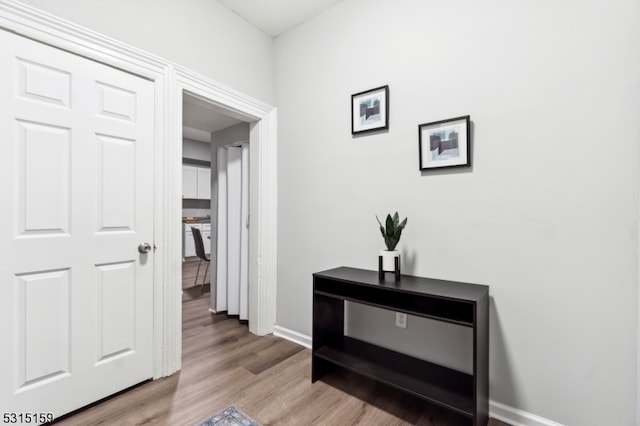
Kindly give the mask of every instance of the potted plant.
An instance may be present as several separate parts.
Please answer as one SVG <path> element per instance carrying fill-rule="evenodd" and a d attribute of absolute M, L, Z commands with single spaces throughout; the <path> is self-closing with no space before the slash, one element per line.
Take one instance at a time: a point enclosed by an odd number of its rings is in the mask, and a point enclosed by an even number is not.
<path fill-rule="evenodd" d="M 389 213 L 386 218 L 385 225 L 384 227 L 377 216 L 375 216 L 380 226 L 380 230 L 387 248 L 386 250 L 380 250 L 380 256 L 382 256 L 382 271 L 395 272 L 395 258 L 399 256 L 399 251 L 395 250 L 400 239 L 402 232 L 405 227 L 407 222 L 407 217 L 401 223 L 397 211 L 392 217 Z"/>

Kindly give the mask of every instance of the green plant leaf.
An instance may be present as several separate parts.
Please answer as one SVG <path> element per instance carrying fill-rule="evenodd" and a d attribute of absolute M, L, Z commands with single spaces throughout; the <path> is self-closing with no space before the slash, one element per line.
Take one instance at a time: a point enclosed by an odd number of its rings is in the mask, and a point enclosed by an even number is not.
<path fill-rule="evenodd" d="M 380 226 L 380 231 L 384 239 L 387 250 L 391 251 L 395 250 L 396 247 L 399 242 L 402 232 L 407 222 L 407 217 L 401 223 L 397 212 L 392 216 L 388 214 L 385 221 L 385 225 L 384 227 L 377 215 L 376 214 L 376 218 Z"/>
<path fill-rule="evenodd" d="M 376 218 L 379 224 L 379 228 L 384 240 L 386 237 L 386 233 L 384 228 L 382 224 L 376 214 Z"/>

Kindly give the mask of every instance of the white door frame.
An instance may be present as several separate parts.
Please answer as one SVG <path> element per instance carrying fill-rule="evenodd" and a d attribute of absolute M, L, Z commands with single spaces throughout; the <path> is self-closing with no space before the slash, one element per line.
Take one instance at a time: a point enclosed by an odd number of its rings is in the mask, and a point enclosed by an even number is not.
<path fill-rule="evenodd" d="M 9 0 L 0 0 L 0 30 L 7 30 L 149 79 L 155 84 L 154 182 L 154 238 L 156 259 L 154 273 L 154 378 L 170 375 L 181 368 L 181 268 L 182 260 L 179 248 L 182 244 L 181 227 L 182 91 L 186 90 L 248 121 L 253 121 L 251 139 L 258 147 L 259 178 L 258 187 L 258 217 L 252 219 L 257 237 L 257 266 L 252 276 L 256 279 L 250 299 L 252 307 L 250 314 L 252 332 L 261 335 L 273 332 L 275 313 L 277 233 L 277 162 L 276 109 L 270 106 L 160 58 L 27 5 Z"/>
<path fill-rule="evenodd" d="M 255 239 L 250 242 L 250 260 L 249 329 L 253 334 L 262 335 L 273 333 L 276 315 L 277 194 L 277 135 L 276 128 L 277 112 L 275 108 L 209 79 L 178 65 L 168 65 L 171 87 L 167 92 L 171 98 L 166 103 L 175 109 L 169 112 L 171 128 L 167 130 L 168 139 L 175 142 L 166 156 L 167 169 L 165 178 L 176 184 L 179 191 L 173 191 L 175 206 L 166 206 L 169 212 L 172 207 L 175 214 L 176 234 L 175 247 L 179 247 L 181 236 L 182 199 L 180 195 L 182 186 L 182 100 L 185 90 L 191 96 L 221 108 L 227 114 L 244 121 L 252 122 L 250 133 L 250 146 L 256 150 L 257 166 L 257 209 L 251 210 L 257 213 L 257 217 L 250 217 L 250 228 L 254 230 Z M 178 339 L 174 347 L 181 349 L 181 323 L 173 320 L 174 331 L 172 337 Z M 180 319 L 182 306 L 180 297 L 166 310 Z M 182 255 L 180 250 L 176 250 L 170 261 L 177 265 L 175 273 L 181 274 Z M 183 282 L 179 279 L 167 284 L 176 286 L 171 291 L 181 295 Z M 180 355 L 176 354 L 176 361 L 180 360 Z"/>

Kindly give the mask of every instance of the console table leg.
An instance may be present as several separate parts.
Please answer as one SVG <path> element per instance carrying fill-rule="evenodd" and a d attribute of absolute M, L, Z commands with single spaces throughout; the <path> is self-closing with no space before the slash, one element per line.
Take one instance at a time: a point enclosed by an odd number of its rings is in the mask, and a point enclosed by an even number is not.
<path fill-rule="evenodd" d="M 312 375 L 311 379 L 313 383 L 320 379 L 335 367 L 333 364 L 326 361 L 317 357 L 313 356 L 312 359 Z"/>

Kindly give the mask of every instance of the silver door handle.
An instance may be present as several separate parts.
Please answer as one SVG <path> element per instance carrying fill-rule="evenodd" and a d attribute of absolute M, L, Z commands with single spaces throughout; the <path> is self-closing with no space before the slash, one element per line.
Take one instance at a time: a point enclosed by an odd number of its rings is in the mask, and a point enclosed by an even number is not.
<path fill-rule="evenodd" d="M 143 254 L 146 253 L 148 253 L 151 249 L 151 245 L 148 243 L 141 243 L 138 247 L 138 251 Z"/>

